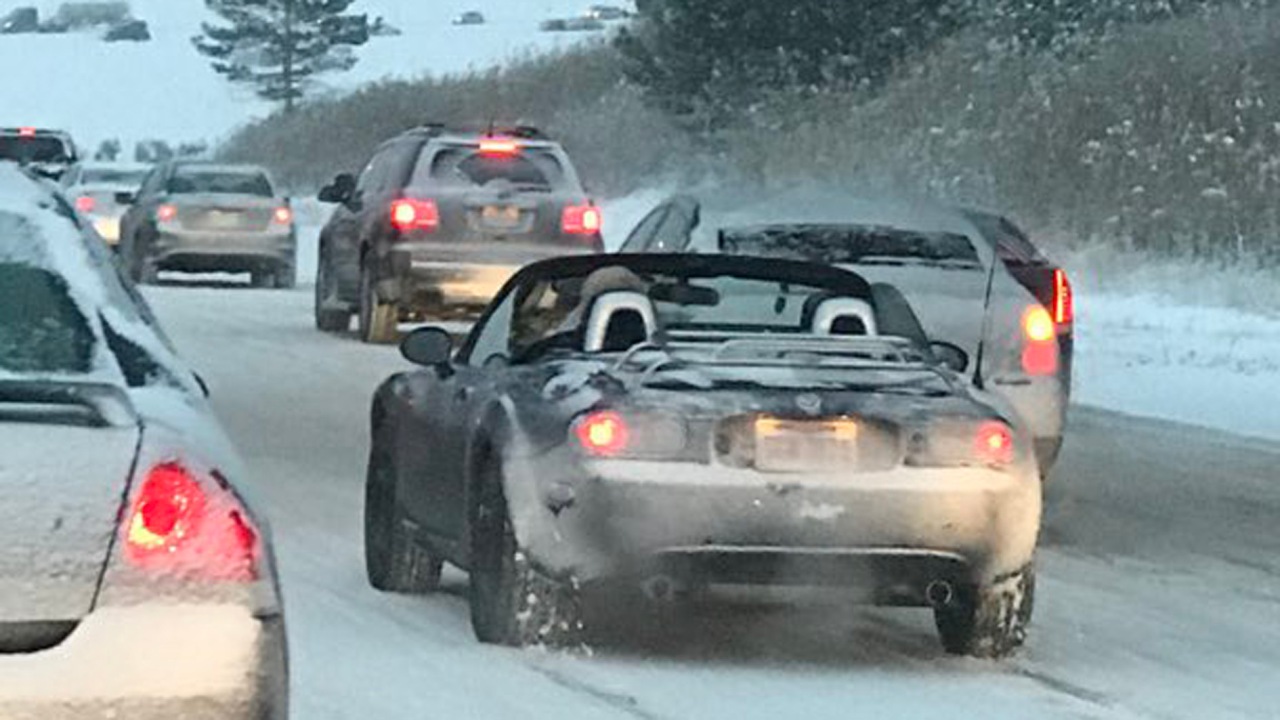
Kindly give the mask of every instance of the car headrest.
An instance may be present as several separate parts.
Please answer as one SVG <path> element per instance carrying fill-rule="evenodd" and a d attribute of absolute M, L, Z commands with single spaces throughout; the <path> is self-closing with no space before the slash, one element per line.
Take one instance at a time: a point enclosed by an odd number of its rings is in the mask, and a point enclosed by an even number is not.
<path fill-rule="evenodd" d="M 813 309 L 809 329 L 815 335 L 878 335 L 878 330 L 874 310 L 870 304 L 862 299 L 847 297 L 832 297 L 821 300 Z"/>
<path fill-rule="evenodd" d="M 619 290 L 602 293 L 594 301 L 584 329 L 583 348 L 584 352 L 622 352 L 638 344 L 651 340 L 658 328 L 652 301 L 645 294 L 635 291 Z"/>

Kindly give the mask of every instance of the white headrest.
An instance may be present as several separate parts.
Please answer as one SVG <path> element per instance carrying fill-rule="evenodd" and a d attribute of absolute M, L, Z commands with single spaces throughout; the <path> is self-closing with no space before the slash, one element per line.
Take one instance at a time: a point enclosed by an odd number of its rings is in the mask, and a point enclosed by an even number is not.
<path fill-rule="evenodd" d="M 652 338 L 657 329 L 657 322 L 652 302 L 645 294 L 634 291 L 619 290 L 602 293 L 595 300 L 585 329 L 583 348 L 585 352 L 598 352 L 603 349 L 611 321 L 616 313 L 633 312 L 639 315 L 644 324 L 647 338 Z"/>
<path fill-rule="evenodd" d="M 835 322 L 840 318 L 853 316 L 859 318 L 866 329 L 866 335 L 878 335 L 873 309 L 870 304 L 861 299 L 841 297 L 827 299 L 821 302 L 816 309 L 813 316 L 811 332 L 818 335 L 830 335 Z"/>

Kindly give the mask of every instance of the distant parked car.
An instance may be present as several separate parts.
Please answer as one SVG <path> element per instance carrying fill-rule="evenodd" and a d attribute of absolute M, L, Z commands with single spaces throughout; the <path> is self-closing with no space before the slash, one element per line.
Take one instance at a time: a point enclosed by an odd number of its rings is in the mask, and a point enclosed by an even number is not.
<path fill-rule="evenodd" d="M 53 17 L 53 21 L 62 26 L 74 29 L 116 25 L 133 19 L 128 2 L 108 1 L 110 2 L 66 2 L 61 4 Z"/>
<path fill-rule="evenodd" d="M 467 11 L 455 16 L 452 22 L 455 25 L 478 25 L 485 24 L 486 20 L 484 15 L 478 11 Z"/>
<path fill-rule="evenodd" d="M 103 36 L 104 41 L 108 42 L 127 41 L 144 42 L 152 39 L 147 22 L 143 20 L 131 19 L 112 25 Z"/>
<path fill-rule="evenodd" d="M 0 34 L 14 34 L 33 33 L 39 31 L 39 13 L 36 7 L 21 7 L 11 10 L 0 22 Z"/>
<path fill-rule="evenodd" d="M 253 287 L 291 288 L 295 284 L 296 236 L 293 213 L 286 198 L 279 197 L 266 170 L 253 165 L 222 165 L 196 161 L 180 160 L 160 164 L 146 177 L 138 194 L 118 193 L 117 200 L 131 206 L 121 219 L 119 252 L 136 282 L 155 283 L 159 271 L 250 273 Z"/>
<path fill-rule="evenodd" d="M 628 18 L 631 15 L 626 10 L 618 6 L 596 4 L 590 6 L 583 16 L 602 21 L 614 21 Z"/>
<path fill-rule="evenodd" d="M 89 220 L 97 232 L 108 245 L 117 246 L 119 239 L 120 218 L 128 207 L 117 202 L 116 195 L 120 193 L 136 193 L 152 167 L 146 164 L 130 163 L 89 162 L 76 166 L 64 178 L 66 193 L 82 216 Z"/>
<path fill-rule="evenodd" d="M 78 162 L 79 156 L 77 149 L 69 134 L 63 131 L 30 127 L 0 128 L 0 159 L 15 162 L 33 172 L 49 179 L 60 180 L 68 170 Z"/>

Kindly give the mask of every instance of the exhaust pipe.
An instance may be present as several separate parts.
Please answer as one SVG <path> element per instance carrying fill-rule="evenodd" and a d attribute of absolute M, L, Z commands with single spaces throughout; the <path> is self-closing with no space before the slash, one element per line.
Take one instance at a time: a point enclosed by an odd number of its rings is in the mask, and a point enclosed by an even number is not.
<path fill-rule="evenodd" d="M 647 579 L 640 585 L 645 596 L 650 600 L 663 603 L 672 602 L 676 596 L 676 582 L 667 575 L 656 575 Z"/>
<path fill-rule="evenodd" d="M 954 589 L 950 582 L 943 580 L 933 580 L 925 587 L 925 598 L 931 607 L 944 607 L 951 604 L 954 599 Z"/>

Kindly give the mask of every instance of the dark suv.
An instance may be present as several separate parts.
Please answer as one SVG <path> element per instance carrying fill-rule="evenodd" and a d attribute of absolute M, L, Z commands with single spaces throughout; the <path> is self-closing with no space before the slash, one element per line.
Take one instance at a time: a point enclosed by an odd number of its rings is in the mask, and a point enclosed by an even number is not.
<path fill-rule="evenodd" d="M 316 327 L 329 333 L 347 330 L 352 314 L 358 314 L 361 339 L 367 342 L 393 342 L 398 322 L 471 316 L 484 307 L 510 275 L 526 263 L 553 256 L 602 252 L 601 213 L 585 192 L 563 148 L 534 129 L 525 127 L 480 132 L 456 131 L 433 125 L 411 130 L 381 144 L 359 178 L 343 173 L 320 192 L 320 200 L 338 204 L 321 234 L 315 308 Z"/>

